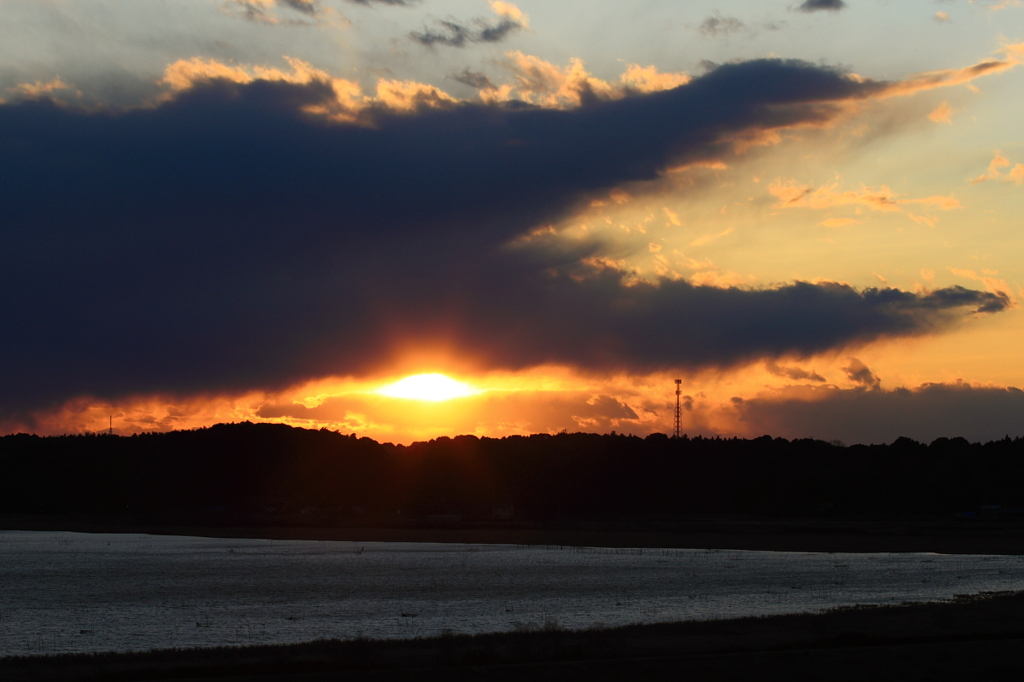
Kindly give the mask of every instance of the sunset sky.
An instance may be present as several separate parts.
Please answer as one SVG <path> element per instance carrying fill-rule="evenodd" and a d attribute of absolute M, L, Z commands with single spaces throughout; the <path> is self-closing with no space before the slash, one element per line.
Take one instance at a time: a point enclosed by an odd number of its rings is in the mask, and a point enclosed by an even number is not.
<path fill-rule="evenodd" d="M 1024 432 L 1024 0 L 594 1 L 590 0 L 0 0 L 0 433 L 143 432 L 248 420 L 330 429 L 397 443 L 461 434 L 499 436 L 563 430 L 644 435 L 673 430 L 674 378 L 682 378 L 683 430 L 690 435 L 811 437 L 852 443 L 962 436 L 976 442 Z M 438 374 L 450 396 L 403 392 L 393 383 L 419 374 Z"/>

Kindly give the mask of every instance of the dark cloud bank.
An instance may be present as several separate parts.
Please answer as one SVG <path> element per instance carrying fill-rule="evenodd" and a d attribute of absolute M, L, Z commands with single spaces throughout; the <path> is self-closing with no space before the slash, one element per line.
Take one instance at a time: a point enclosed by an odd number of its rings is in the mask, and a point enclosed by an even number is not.
<path fill-rule="evenodd" d="M 889 391 L 877 390 L 877 382 L 868 388 L 845 390 L 834 387 L 819 387 L 814 390 L 814 400 L 808 400 L 806 395 L 792 399 L 759 399 L 739 401 L 737 408 L 752 431 L 760 431 L 786 437 L 836 439 L 849 443 L 890 443 L 900 437 L 908 437 L 927 443 L 939 438 L 963 437 L 972 442 L 983 442 L 1020 434 L 1020 415 L 1024 413 L 1024 392 L 1016 388 L 973 387 L 966 384 L 926 384 L 914 390 L 899 388 Z"/>
<path fill-rule="evenodd" d="M 0 252 L 0 417 L 82 396 L 115 397 L 135 393 L 181 394 L 281 387 L 305 378 L 383 370 L 407 345 L 442 344 L 487 367 L 517 368 L 553 361 L 598 370 L 694 369 L 786 355 L 801 356 L 883 337 L 930 334 L 970 314 L 996 312 L 1008 302 L 994 294 L 953 287 L 921 295 L 887 288 L 856 291 L 846 285 L 798 283 L 765 290 L 717 289 L 675 280 L 629 286 L 623 272 L 585 268 L 580 259 L 601 249 L 596 243 L 569 252 L 507 243 L 621 183 L 655 178 L 666 166 L 724 153 L 721 137 L 735 131 L 823 120 L 832 115 L 830 101 L 869 96 L 879 84 L 853 82 L 832 71 L 800 63 L 766 60 L 723 66 L 676 90 L 587 105 L 573 111 L 465 104 L 402 115 L 382 110 L 364 112 L 364 125 L 338 124 L 302 111 L 332 97 L 328 84 L 207 82 L 155 107 L 122 112 L 74 110 L 43 101 L 0 105 L 0 202 L 4 244 Z"/>

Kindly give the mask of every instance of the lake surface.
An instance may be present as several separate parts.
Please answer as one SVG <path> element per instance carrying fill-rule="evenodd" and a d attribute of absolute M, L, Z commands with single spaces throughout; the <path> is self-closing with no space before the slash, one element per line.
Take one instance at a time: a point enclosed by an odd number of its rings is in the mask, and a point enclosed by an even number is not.
<path fill-rule="evenodd" d="M 813 611 L 844 605 L 940 600 L 959 594 L 1024 589 L 1024 557 L 920 554 L 789 553 L 727 550 L 611 549 L 533 546 L 224 539 L 147 535 L 0 531 L 0 656 L 66 652 L 133 651 L 161 648 L 303 642 L 321 638 L 404 638 L 443 634 L 497 632 L 557 625 L 566 628 Z"/>

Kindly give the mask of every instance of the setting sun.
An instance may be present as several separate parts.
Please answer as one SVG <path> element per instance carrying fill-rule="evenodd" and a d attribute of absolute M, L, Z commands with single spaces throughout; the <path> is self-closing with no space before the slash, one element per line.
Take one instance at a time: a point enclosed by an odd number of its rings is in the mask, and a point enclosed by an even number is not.
<path fill-rule="evenodd" d="M 374 391 L 378 394 L 390 397 L 437 402 L 477 394 L 481 392 L 440 373 L 431 373 L 410 376 Z"/>

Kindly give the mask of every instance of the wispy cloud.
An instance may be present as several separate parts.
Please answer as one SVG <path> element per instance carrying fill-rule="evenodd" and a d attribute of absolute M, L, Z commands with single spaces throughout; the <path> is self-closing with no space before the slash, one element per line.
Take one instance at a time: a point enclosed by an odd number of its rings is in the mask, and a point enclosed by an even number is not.
<path fill-rule="evenodd" d="M 264 25 L 309 26 L 320 23 L 333 17 L 341 23 L 348 23 L 336 10 L 324 4 L 324 0 L 223 0 L 222 10 L 228 14 Z M 352 4 L 368 6 L 372 5 L 411 6 L 419 4 L 420 0 L 345 0 Z M 283 14 L 278 12 L 279 8 L 285 10 Z"/>
<path fill-rule="evenodd" d="M 952 124 L 952 115 L 953 111 L 947 102 L 943 102 L 938 106 L 928 115 L 928 119 L 937 123 L 941 123 Z"/>
<path fill-rule="evenodd" d="M 1015 67 L 1024 62 L 1024 43 L 1004 45 L 999 51 L 1003 57 L 998 59 L 988 59 L 968 67 L 933 71 L 915 75 L 906 79 L 888 84 L 878 95 L 882 96 L 902 96 L 941 87 L 947 87 L 969 83 L 977 78 L 1001 72 Z"/>
<path fill-rule="evenodd" d="M 796 8 L 799 11 L 807 13 L 821 11 L 838 11 L 846 8 L 847 4 L 842 0 L 806 0 Z"/>
<path fill-rule="evenodd" d="M 797 367 L 788 367 L 780 365 L 772 359 L 765 363 L 765 369 L 774 376 L 784 377 L 795 381 L 799 381 L 803 380 L 817 382 L 826 382 L 825 378 L 813 370 L 807 370 Z"/>
<path fill-rule="evenodd" d="M 411 32 L 409 37 L 416 42 L 429 47 L 440 45 L 459 48 L 476 43 L 495 43 L 503 40 L 512 33 L 529 27 L 528 16 L 513 4 L 496 0 L 490 0 L 490 7 L 499 18 L 496 22 L 478 18 L 464 23 L 451 19 L 435 21 L 435 28 Z"/>
<path fill-rule="evenodd" d="M 997 278 L 999 271 L 983 270 L 980 275 L 972 269 L 964 269 L 949 267 L 951 273 L 959 277 L 983 283 L 987 290 L 1003 297 L 1008 301 L 1009 307 L 1014 308 L 1018 307 L 1019 303 L 1013 292 L 1012 288 L 1005 280 Z"/>
<path fill-rule="evenodd" d="M 990 180 L 1002 180 L 1008 182 L 1012 182 L 1018 185 L 1024 185 L 1024 163 L 1018 163 L 1015 165 L 998 151 L 996 151 L 992 160 L 991 160 L 985 173 L 976 177 L 972 180 L 972 184 L 976 184 Z M 1004 174 L 1003 169 L 1012 167 L 1010 171 Z"/>
<path fill-rule="evenodd" d="M 697 29 L 704 35 L 710 37 L 718 37 L 746 31 L 748 26 L 735 17 L 727 17 L 716 14 L 706 18 Z"/>
<path fill-rule="evenodd" d="M 1020 0 L 971 0 L 971 4 L 979 3 L 987 9 L 991 11 L 997 11 L 1010 8 L 1020 8 L 1024 7 L 1024 1 Z"/>
<path fill-rule="evenodd" d="M 255 22 L 270 25 L 284 23 L 289 24 L 308 23 L 291 18 L 282 19 L 275 11 L 276 7 L 281 7 L 304 16 L 309 19 L 314 19 L 324 14 L 325 10 L 319 0 L 226 0 L 222 6 L 226 12 Z"/>
<path fill-rule="evenodd" d="M 450 76 L 455 80 L 464 84 L 480 90 L 495 90 L 498 88 L 491 79 L 485 74 L 481 72 L 477 72 L 467 68 L 461 72 Z"/>
<path fill-rule="evenodd" d="M 852 190 L 839 190 L 838 180 L 815 188 L 792 179 L 784 180 L 780 178 L 775 180 L 768 188 L 769 193 L 778 200 L 776 207 L 781 208 L 802 208 L 822 210 L 845 206 L 865 208 L 872 211 L 903 213 L 916 222 L 923 223 L 933 226 L 935 222 L 935 217 L 916 214 L 909 210 L 909 206 L 921 206 L 945 211 L 964 208 L 954 196 L 934 196 L 919 198 L 903 198 L 885 185 L 876 188 L 863 186 Z M 839 226 L 852 223 L 833 223 L 826 226 Z"/>
<path fill-rule="evenodd" d="M 22 83 L 9 88 L 8 91 L 18 96 L 28 98 L 39 98 L 52 96 L 56 93 L 63 91 L 76 96 L 81 96 L 81 93 L 75 88 L 67 84 L 59 76 L 47 82 Z"/>
<path fill-rule="evenodd" d="M 735 17 L 725 16 L 716 10 L 697 26 L 697 30 L 706 38 L 724 38 L 732 35 L 743 34 L 753 37 L 761 30 L 767 30 L 771 31 L 778 30 L 784 26 L 786 22 L 769 22 L 747 23 Z"/>

